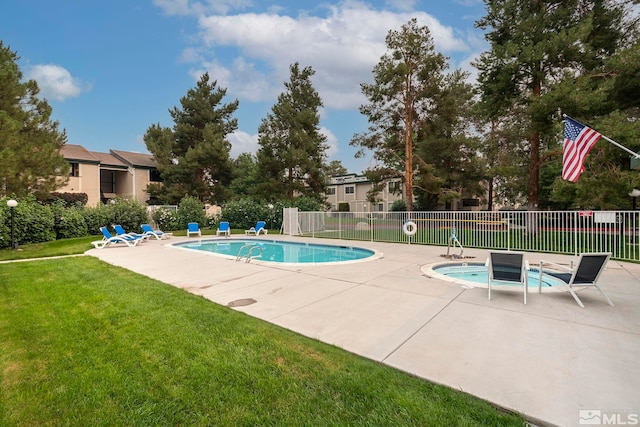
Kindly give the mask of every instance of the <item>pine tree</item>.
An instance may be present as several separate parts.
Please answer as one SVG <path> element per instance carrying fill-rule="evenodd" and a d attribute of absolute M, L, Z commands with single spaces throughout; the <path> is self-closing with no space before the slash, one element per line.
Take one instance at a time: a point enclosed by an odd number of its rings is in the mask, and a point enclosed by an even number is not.
<path fill-rule="evenodd" d="M 174 121 L 174 129 L 164 128 L 157 123 L 149 127 L 144 138 L 148 150 L 153 153 L 158 163 L 158 169 L 163 180 L 162 185 L 151 185 L 148 189 L 150 194 L 167 203 L 176 203 L 187 194 L 205 202 L 220 203 L 226 200 L 228 196 L 227 186 L 232 180 L 232 169 L 230 155 L 231 144 L 226 140 L 227 135 L 237 129 L 237 119 L 231 117 L 238 107 L 238 100 L 221 105 L 222 101 L 226 94 L 226 89 L 217 88 L 217 81 L 209 82 L 209 75 L 206 73 L 201 76 L 195 88 L 190 89 L 185 96 L 180 99 L 181 108 L 175 107 L 169 111 Z"/>
<path fill-rule="evenodd" d="M 450 192 L 450 188 L 456 188 L 455 193 L 464 183 L 463 175 L 456 177 L 445 168 L 431 162 L 440 162 L 435 151 L 446 148 L 439 153 L 447 157 L 441 162 L 454 164 L 466 156 L 461 151 L 468 142 L 465 136 L 465 124 L 462 113 L 471 97 L 470 87 L 462 82 L 467 77 L 456 70 L 449 75 L 445 73 L 448 66 L 446 57 L 436 51 L 429 29 L 425 26 L 418 26 L 417 19 L 412 19 L 398 31 L 390 31 L 386 38 L 388 51 L 373 69 L 374 83 L 361 85 L 363 93 L 370 103 L 360 106 L 360 112 L 368 117 L 370 125 L 367 133 L 355 135 L 350 145 L 360 147 L 357 156 L 363 155 L 366 149 L 372 151 L 380 166 L 366 171 L 366 176 L 375 183 L 368 200 L 373 201 L 376 194 L 389 179 L 404 177 L 404 199 L 408 210 L 413 210 L 414 187 L 421 193 L 422 205 L 429 204 L 424 199 L 429 197 L 423 193 L 431 193 L 437 199 Z M 465 153 L 472 156 L 476 153 Z M 455 165 L 459 171 L 461 166 Z"/>
<path fill-rule="evenodd" d="M 487 15 L 476 23 L 477 27 L 488 31 L 484 37 L 491 43 L 491 50 L 482 54 L 476 65 L 480 71 L 479 79 L 487 120 L 494 124 L 503 122 L 515 112 L 523 119 L 518 125 L 520 132 L 511 143 L 518 145 L 524 141 L 528 152 L 527 201 L 530 210 L 539 207 L 541 155 L 541 143 L 553 131 L 559 105 L 551 101 L 557 98 L 547 95 L 558 82 L 599 66 L 613 53 L 623 33 L 619 24 L 621 15 L 620 2 L 608 0 L 558 0 L 546 1 L 514 0 L 486 0 Z"/>
<path fill-rule="evenodd" d="M 310 67 L 300 68 L 299 63 L 290 66 L 290 81 L 285 84 L 285 91 L 278 96 L 278 100 L 267 117 L 262 120 L 258 130 L 260 148 L 257 153 L 259 171 L 263 181 L 260 187 L 260 194 L 270 201 L 284 196 L 291 199 L 297 196 L 305 196 L 320 200 L 324 200 L 325 176 L 323 166 L 327 151 L 326 136 L 319 131 L 319 110 L 323 105 L 319 95 L 312 85 L 311 78 L 316 72 Z"/>
<path fill-rule="evenodd" d="M 0 41 L 0 194 L 21 197 L 28 194 L 52 191 L 65 183 L 69 170 L 69 165 L 60 154 L 60 150 L 66 142 L 66 131 L 58 131 L 58 122 L 50 120 L 52 111 L 46 100 L 38 99 L 39 87 L 33 79 L 22 83 L 22 74 L 17 64 L 18 56 Z"/>

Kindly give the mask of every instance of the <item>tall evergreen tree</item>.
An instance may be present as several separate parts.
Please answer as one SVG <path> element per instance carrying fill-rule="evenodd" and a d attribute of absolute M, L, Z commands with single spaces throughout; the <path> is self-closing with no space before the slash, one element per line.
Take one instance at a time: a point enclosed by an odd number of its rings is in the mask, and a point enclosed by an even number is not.
<path fill-rule="evenodd" d="M 541 142 L 551 134 L 559 105 L 546 102 L 551 97 L 544 97 L 559 81 L 568 76 L 597 66 L 613 53 L 621 37 L 620 18 L 620 3 L 613 0 L 561 0 L 541 1 L 519 0 L 486 0 L 487 15 L 476 23 L 477 27 L 487 31 L 485 37 L 491 44 L 491 50 L 482 54 L 476 65 L 480 71 L 479 81 L 488 120 L 494 124 L 511 115 L 513 110 L 523 110 L 522 120 L 518 125 L 521 135 L 512 135 L 514 145 L 526 140 L 528 154 L 527 203 L 530 209 L 538 208 L 539 203 L 541 156 Z"/>
<path fill-rule="evenodd" d="M 259 175 L 257 161 L 254 155 L 250 153 L 241 153 L 237 158 L 232 161 L 233 167 L 232 181 L 229 188 L 233 198 L 241 198 L 249 196 L 253 196 L 259 187 L 261 180 Z"/>
<path fill-rule="evenodd" d="M 324 166 L 325 172 L 328 176 L 330 176 L 343 175 L 348 173 L 348 170 L 345 168 L 340 160 L 334 160 Z"/>
<path fill-rule="evenodd" d="M 217 81 L 209 82 L 209 73 L 204 73 L 194 88 L 190 89 L 185 96 L 180 99 L 181 108 L 175 107 L 169 111 L 174 123 L 173 129 L 161 127 L 158 123 L 149 127 L 144 138 L 147 148 L 155 157 L 158 163 L 158 169 L 163 180 L 162 185 L 149 185 L 149 194 L 166 203 L 176 203 L 186 195 L 196 197 L 203 202 L 218 203 L 225 201 L 228 196 L 227 186 L 232 180 L 232 169 L 230 155 L 231 144 L 226 140 L 227 135 L 237 129 L 237 119 L 231 117 L 238 107 L 238 100 L 225 104 L 221 104 L 227 90 L 217 87 Z"/>
<path fill-rule="evenodd" d="M 323 105 L 319 95 L 312 85 L 311 78 L 316 72 L 310 67 L 300 68 L 299 63 L 290 66 L 290 81 L 285 84 L 286 91 L 279 95 L 277 103 L 273 106 L 270 114 L 262 120 L 258 130 L 260 148 L 257 153 L 260 175 L 263 181 L 260 187 L 260 194 L 265 198 L 271 200 L 284 196 L 291 199 L 297 195 L 307 196 L 319 200 L 324 200 L 325 175 L 323 167 L 327 149 L 326 136 L 321 133 L 319 127 L 319 110 Z"/>
<path fill-rule="evenodd" d="M 485 190 L 483 185 L 484 165 L 481 158 L 477 155 L 479 144 L 478 138 L 470 137 L 474 131 L 470 118 L 473 105 L 473 87 L 466 82 L 468 75 L 458 70 L 443 76 L 438 93 L 432 99 L 431 113 L 421 123 L 417 133 L 416 156 L 418 166 L 416 174 L 416 197 L 421 209 L 430 210 L 442 208 L 450 209 L 452 200 L 473 196 L 484 198 Z"/>
<path fill-rule="evenodd" d="M 476 156 L 472 149 L 464 152 L 463 147 L 469 145 L 465 132 L 464 110 L 471 99 L 471 88 L 463 82 L 466 76 L 458 71 L 446 75 L 447 58 L 436 51 L 429 29 L 425 26 L 419 26 L 416 19 L 412 19 L 398 31 L 391 30 L 385 39 L 388 51 L 374 68 L 374 83 L 360 85 L 369 103 L 360 107 L 361 113 L 367 116 L 370 124 L 368 132 L 354 136 L 351 145 L 361 147 L 356 156 L 362 156 L 366 150 L 372 151 L 380 166 L 367 170 L 366 175 L 375 183 L 368 200 L 374 201 L 376 192 L 382 189 L 385 182 L 391 178 L 404 177 L 404 199 L 408 210 L 413 210 L 414 188 L 419 189 L 421 207 L 436 204 L 439 197 L 446 197 L 444 193 L 457 192 L 463 185 L 463 174 L 456 177 L 446 164 L 454 162 L 461 157 Z"/>
<path fill-rule="evenodd" d="M 66 142 L 66 132 L 58 130 L 58 122 L 50 120 L 52 111 L 46 100 L 38 98 L 39 89 L 37 84 L 33 79 L 22 83 L 22 74 L 17 64 L 18 56 L 0 41 L 0 195 L 14 195 L 21 197 L 33 193 L 52 191 L 64 184 L 69 171 L 69 165 L 60 154 L 60 150 Z"/>

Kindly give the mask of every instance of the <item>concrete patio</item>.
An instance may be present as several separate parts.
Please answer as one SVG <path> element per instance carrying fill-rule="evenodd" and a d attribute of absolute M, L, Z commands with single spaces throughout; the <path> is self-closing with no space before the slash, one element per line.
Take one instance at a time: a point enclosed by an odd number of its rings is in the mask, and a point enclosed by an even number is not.
<path fill-rule="evenodd" d="M 586 308 L 579 308 L 569 293 L 529 293 L 527 305 L 522 304 L 522 292 L 494 291 L 489 302 L 486 288 L 468 288 L 459 284 L 425 276 L 423 266 L 444 261 L 445 247 L 316 239 L 320 243 L 367 247 L 383 253 L 380 259 L 355 263 L 313 266 L 243 263 L 214 255 L 171 248 L 169 244 L 188 239 L 175 237 L 169 240 L 144 242 L 136 247 L 115 247 L 91 250 L 86 253 L 110 263 L 181 288 L 225 306 L 242 299 L 255 299 L 255 304 L 237 306 L 233 309 L 416 375 L 472 394 L 506 408 L 522 413 L 535 424 L 573 426 L 600 414 L 604 423 L 612 420 L 622 424 L 637 419 L 640 409 L 640 265 L 610 261 L 599 283 L 616 306 L 610 307 L 595 288 L 578 293 Z M 526 258 L 533 265 L 541 259 L 568 264 L 570 256 L 528 253 Z M 484 262 L 487 250 L 465 249 L 465 255 Z M 257 239 L 315 241 L 296 237 L 268 235 Z"/>

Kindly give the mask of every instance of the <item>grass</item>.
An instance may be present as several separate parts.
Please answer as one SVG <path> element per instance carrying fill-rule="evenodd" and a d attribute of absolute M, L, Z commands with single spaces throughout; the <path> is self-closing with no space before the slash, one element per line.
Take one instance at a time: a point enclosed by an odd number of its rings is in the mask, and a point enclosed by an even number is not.
<path fill-rule="evenodd" d="M 135 426 L 176 425 L 383 425 L 387 426 L 430 425 L 524 425 L 524 420 L 517 415 L 506 413 L 473 396 L 429 382 L 237 312 L 171 286 L 88 257 L 0 264 L 0 426 L 35 425 L 128 425 Z M 33 256 L 59 254 L 79 248 L 84 252 L 81 238 L 54 247 L 23 248 Z"/>
<path fill-rule="evenodd" d="M 70 239 L 65 239 L 48 242 L 34 244 L 20 245 L 17 250 L 12 250 L 8 249 L 0 250 L 0 261 L 58 256 L 63 256 L 67 255 L 80 254 L 92 248 L 91 241 L 100 240 L 102 236 L 87 236 L 83 237 Z"/>

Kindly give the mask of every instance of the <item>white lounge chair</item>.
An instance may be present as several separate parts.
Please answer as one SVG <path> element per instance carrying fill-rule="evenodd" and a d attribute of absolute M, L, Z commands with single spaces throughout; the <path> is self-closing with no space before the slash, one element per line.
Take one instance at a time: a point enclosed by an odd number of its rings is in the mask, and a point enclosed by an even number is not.
<path fill-rule="evenodd" d="M 201 236 L 201 231 L 199 228 L 199 224 L 195 222 L 192 222 L 188 223 L 187 233 L 187 237 L 189 237 L 193 234 L 199 236 Z"/>
<path fill-rule="evenodd" d="M 218 236 L 222 234 L 226 236 L 226 237 L 230 237 L 230 226 L 229 222 L 225 221 L 221 221 L 216 232 L 216 236 Z"/>
<path fill-rule="evenodd" d="M 148 238 L 149 236 L 145 234 L 142 234 L 126 232 L 122 226 L 117 224 L 114 224 L 113 226 L 117 236 L 125 237 L 144 240 Z"/>
<path fill-rule="evenodd" d="M 539 293 L 541 292 L 542 274 L 547 274 L 559 279 L 564 283 L 564 287 L 568 290 L 580 307 L 586 308 L 573 289 L 591 286 L 595 287 L 602 295 L 610 306 L 615 306 L 609 298 L 597 284 L 598 280 L 612 253 L 582 253 L 579 258 L 575 268 L 562 265 L 547 261 L 540 261 L 540 284 L 538 289 Z M 553 268 L 542 271 L 545 265 Z"/>
<path fill-rule="evenodd" d="M 488 272 L 488 299 L 491 300 L 491 283 L 516 284 L 524 286 L 524 305 L 527 301 L 528 285 L 527 270 L 529 269 L 528 264 L 524 258 L 525 253 L 514 251 L 490 251 L 487 262 Z"/>
<path fill-rule="evenodd" d="M 264 235 L 268 234 L 268 230 L 264 227 L 266 226 L 266 222 L 264 221 L 258 221 L 255 227 L 251 227 L 249 230 L 245 230 L 245 234 L 247 235 L 251 235 L 252 234 L 257 236 L 261 233 L 266 234 Z"/>
<path fill-rule="evenodd" d="M 173 234 L 174 233 L 167 233 L 160 230 L 155 230 L 148 224 L 143 224 L 142 223 L 141 228 L 144 234 L 151 237 L 155 237 L 158 240 L 170 238 Z"/>
<path fill-rule="evenodd" d="M 100 249 L 111 246 L 119 244 L 123 244 L 130 247 L 134 247 L 143 239 L 137 239 L 132 237 L 126 236 L 112 236 L 109 232 L 106 227 L 100 227 L 100 231 L 102 232 L 103 236 L 103 240 L 95 241 L 91 242 L 95 248 Z"/>

